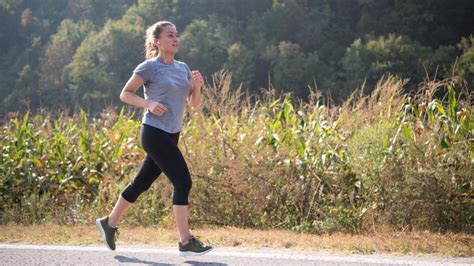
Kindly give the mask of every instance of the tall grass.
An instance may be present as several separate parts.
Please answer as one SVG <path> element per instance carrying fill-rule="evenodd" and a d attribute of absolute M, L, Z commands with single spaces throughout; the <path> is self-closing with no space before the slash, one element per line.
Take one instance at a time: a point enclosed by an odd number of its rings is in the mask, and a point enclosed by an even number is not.
<path fill-rule="evenodd" d="M 299 101 L 288 94 L 279 94 L 273 90 L 266 91 L 259 97 L 246 95 L 240 89 L 230 90 L 231 76 L 221 71 L 206 88 L 201 112 L 187 111 L 179 145 L 188 163 L 194 181 L 191 196 L 191 213 L 193 222 L 263 228 L 283 228 L 305 232 L 360 231 L 375 230 L 384 225 L 402 229 L 419 229 L 473 232 L 474 211 L 472 142 L 473 136 L 472 96 L 459 80 L 427 81 L 421 85 L 415 95 L 402 94 L 406 82 L 391 76 L 381 79 L 370 95 L 362 94 L 362 88 L 340 106 L 323 103 L 319 93 L 313 93 L 307 102 Z M 51 220 L 60 223 L 87 223 L 110 210 L 122 189 L 134 176 L 144 155 L 139 145 L 139 123 L 131 113 L 106 110 L 99 116 L 92 118 L 82 111 L 72 116 L 61 114 L 57 117 L 47 112 L 14 114 L 3 122 L 1 142 L 1 222 L 38 223 Z M 172 221 L 170 209 L 172 188 L 166 178 L 162 177 L 137 202 L 124 219 L 124 223 L 146 225 L 167 224 Z"/>

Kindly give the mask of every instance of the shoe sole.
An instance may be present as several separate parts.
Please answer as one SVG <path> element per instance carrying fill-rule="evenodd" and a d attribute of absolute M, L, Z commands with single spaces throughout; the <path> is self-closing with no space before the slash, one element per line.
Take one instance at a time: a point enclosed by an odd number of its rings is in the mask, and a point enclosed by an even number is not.
<path fill-rule="evenodd" d="M 181 251 L 179 252 L 179 256 L 200 256 L 206 254 L 211 251 L 213 250 L 213 246 L 212 248 L 203 252 L 197 253 L 199 252 L 185 251 Z"/>
<path fill-rule="evenodd" d="M 113 250 L 108 244 L 106 240 L 106 237 L 105 232 L 100 221 L 100 219 L 96 219 L 96 225 L 98 229 L 100 232 L 102 238 L 106 247 L 110 250 L 113 251 Z"/>

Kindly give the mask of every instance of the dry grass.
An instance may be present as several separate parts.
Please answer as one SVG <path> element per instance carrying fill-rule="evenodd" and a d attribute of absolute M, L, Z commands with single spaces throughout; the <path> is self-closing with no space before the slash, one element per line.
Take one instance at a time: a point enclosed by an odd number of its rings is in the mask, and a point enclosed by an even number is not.
<path fill-rule="evenodd" d="M 474 236 L 465 234 L 441 234 L 426 232 L 393 233 L 388 231 L 384 233 L 355 235 L 340 233 L 328 235 L 320 235 L 302 234 L 288 231 L 276 230 L 264 230 L 244 229 L 232 227 L 210 227 L 202 230 L 194 230 L 194 234 L 201 236 L 204 241 L 219 246 L 254 248 L 270 247 L 275 248 L 286 248 L 311 251 L 322 250 L 336 252 L 367 253 L 384 253 L 417 255 L 426 254 L 445 257 L 454 256 L 473 256 Z M 51 224 L 47 225 L 21 226 L 15 225 L 0 226 L 0 241 L 10 243 L 49 244 L 74 245 L 101 245 L 100 239 L 94 226 L 63 226 Z M 120 229 L 119 245 L 143 245 L 160 246 L 176 244 L 176 234 L 174 229 L 163 228 L 125 227 Z"/>

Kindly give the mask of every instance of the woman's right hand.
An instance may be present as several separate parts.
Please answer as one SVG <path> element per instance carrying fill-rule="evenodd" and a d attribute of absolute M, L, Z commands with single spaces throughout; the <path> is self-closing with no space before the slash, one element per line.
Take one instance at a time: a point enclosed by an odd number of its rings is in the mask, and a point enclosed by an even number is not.
<path fill-rule="evenodd" d="M 154 114 L 158 116 L 162 116 L 168 109 L 163 105 L 161 103 L 149 100 L 147 100 L 147 109 Z"/>

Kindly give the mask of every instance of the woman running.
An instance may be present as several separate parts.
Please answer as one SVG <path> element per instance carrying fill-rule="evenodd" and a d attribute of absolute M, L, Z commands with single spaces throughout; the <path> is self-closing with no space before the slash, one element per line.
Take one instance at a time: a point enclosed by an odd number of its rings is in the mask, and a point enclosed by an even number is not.
<path fill-rule="evenodd" d="M 125 85 L 119 98 L 124 102 L 137 107 L 147 108 L 142 120 L 141 135 L 141 144 L 146 152 L 146 156 L 137 175 L 131 183 L 124 189 L 111 213 L 107 216 L 96 220 L 96 224 L 107 247 L 115 251 L 115 235 L 117 231 L 117 224 L 125 213 L 141 194 L 147 190 L 162 172 L 166 175 L 173 185 L 173 212 L 179 236 L 179 254 L 183 256 L 196 255 L 202 255 L 212 250 L 212 246 L 206 246 L 190 233 L 188 222 L 189 217 L 188 204 L 188 198 L 192 183 L 189 171 L 184 158 L 178 147 L 179 134 L 182 128 L 184 110 L 186 102 L 194 108 L 200 104 L 201 98 L 201 88 L 204 82 L 203 78 L 198 71 L 191 71 L 186 64 L 174 59 L 180 44 L 179 35 L 174 24 L 167 21 L 159 21 L 146 30 L 146 60 L 136 67 L 131 77 Z M 137 96 L 136 91 L 143 85 L 145 98 Z"/>

